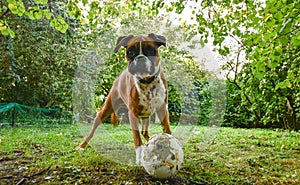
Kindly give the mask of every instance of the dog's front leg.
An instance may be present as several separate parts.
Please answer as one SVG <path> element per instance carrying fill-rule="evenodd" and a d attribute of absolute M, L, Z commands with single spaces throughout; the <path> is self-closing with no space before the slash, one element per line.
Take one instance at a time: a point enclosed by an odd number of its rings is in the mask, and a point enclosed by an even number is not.
<path fill-rule="evenodd" d="M 139 165 L 141 164 L 142 153 L 143 149 L 142 142 L 140 135 L 139 128 L 139 121 L 137 117 L 131 112 L 129 112 L 129 118 L 132 131 L 134 141 L 136 156 L 136 164 Z"/>
<path fill-rule="evenodd" d="M 151 118 L 145 118 L 147 119 L 143 119 L 141 120 L 142 126 L 142 134 L 147 141 L 149 140 L 149 135 L 148 130 L 150 119 Z"/>
<path fill-rule="evenodd" d="M 160 121 L 163 128 L 163 132 L 166 133 L 171 134 L 170 124 L 169 119 L 169 114 L 167 109 L 165 105 L 163 105 L 160 110 L 157 111 L 157 115 L 158 115 Z"/>

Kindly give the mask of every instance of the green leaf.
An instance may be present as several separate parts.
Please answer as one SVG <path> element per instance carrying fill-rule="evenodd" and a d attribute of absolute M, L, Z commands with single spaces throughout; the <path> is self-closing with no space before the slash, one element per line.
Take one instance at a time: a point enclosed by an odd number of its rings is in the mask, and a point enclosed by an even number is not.
<path fill-rule="evenodd" d="M 5 30 L 1 30 L 1 34 L 5 36 L 9 35 L 9 30 L 7 29 L 3 29 Z"/>
<path fill-rule="evenodd" d="M 47 18 L 45 19 L 49 19 L 47 20 L 51 19 L 51 15 L 52 16 L 49 10 L 43 10 L 43 15 Z"/>
<path fill-rule="evenodd" d="M 55 18 L 53 18 L 50 23 L 51 28 L 52 27 L 55 27 L 57 23 L 57 19 Z"/>
<path fill-rule="evenodd" d="M 13 32 L 10 28 L 9 30 L 9 34 L 11 38 L 14 38 L 15 36 L 14 30 Z"/>
<path fill-rule="evenodd" d="M 264 77 L 265 73 L 261 71 L 254 71 L 253 74 L 256 78 L 261 79 Z"/>
<path fill-rule="evenodd" d="M 291 42 L 294 46 L 299 47 L 300 45 L 300 39 L 294 38 L 293 39 L 292 37 Z"/>
<path fill-rule="evenodd" d="M 6 29 L 2 29 L 1 32 L 2 35 L 7 36 L 9 35 L 12 39 L 13 37 L 14 39 L 15 35 L 14 31 L 10 30 L 12 29 L 7 28 Z"/>
<path fill-rule="evenodd" d="M 48 3 L 48 0 L 35 0 L 35 3 L 38 4 L 43 4 L 43 5 Z"/>
<path fill-rule="evenodd" d="M 221 49 L 221 47 L 218 51 L 220 55 L 225 56 L 229 54 L 230 52 L 229 48 L 228 47 L 224 47 L 224 49 Z"/>
<path fill-rule="evenodd" d="M 269 68 L 271 68 L 272 69 L 277 67 L 279 63 L 277 60 L 268 60 L 267 64 Z"/>
<path fill-rule="evenodd" d="M 7 26 L 7 23 L 1 20 L 0 21 L 0 31 L 2 35 L 6 36 L 10 35 L 11 38 L 14 38 L 15 36 L 15 35 L 14 31 L 9 28 L 9 26 Z"/>
<path fill-rule="evenodd" d="M 21 16 L 23 15 L 26 10 L 24 5 L 22 1 L 20 1 L 18 7 L 19 10 L 18 15 Z"/>
<path fill-rule="evenodd" d="M 279 37 L 278 41 L 283 45 L 285 45 L 289 43 L 289 37 L 286 35 Z"/>
<path fill-rule="evenodd" d="M 83 5 L 85 5 L 89 2 L 87 0 L 82 0 Z"/>
<path fill-rule="evenodd" d="M 43 14 L 43 10 L 40 10 L 40 8 L 36 6 L 32 7 L 31 6 L 27 12 L 25 12 L 26 17 L 27 16 L 32 20 L 38 20 L 42 18 Z"/>
<path fill-rule="evenodd" d="M 265 73 L 265 66 L 264 61 L 260 61 L 256 62 L 252 62 L 252 72 L 255 77 L 259 79 L 262 79 L 264 77 Z"/>
<path fill-rule="evenodd" d="M 7 3 L 11 4 L 15 4 L 17 2 L 14 0 L 6 0 L 7 2 Z"/>
<path fill-rule="evenodd" d="M 43 14 L 43 12 L 42 11 L 38 11 L 33 13 L 36 20 L 37 19 L 38 20 L 42 18 Z"/>
<path fill-rule="evenodd" d="M 288 79 L 284 80 L 284 81 L 277 84 L 275 88 L 276 90 L 280 88 L 280 89 L 284 89 L 288 87 L 291 88 L 291 84 L 289 80 Z"/>
<path fill-rule="evenodd" d="M 282 48 L 280 46 L 276 46 L 275 49 L 274 54 L 275 56 L 279 56 L 282 55 Z"/>
<path fill-rule="evenodd" d="M 18 10 L 15 4 L 8 4 L 8 7 L 13 14 L 17 14 L 18 12 Z"/>
<path fill-rule="evenodd" d="M 17 15 L 21 16 L 23 15 L 25 11 L 25 7 L 22 1 L 18 0 L 20 1 L 8 1 L 8 7 L 13 14 L 17 14 Z"/>
<path fill-rule="evenodd" d="M 293 45 L 297 47 L 300 46 L 300 32 L 299 32 L 294 36 L 292 37 L 291 42 Z"/>
<path fill-rule="evenodd" d="M 47 4 L 48 2 L 48 0 L 41 0 L 41 4 Z"/>
<path fill-rule="evenodd" d="M 68 27 L 68 25 L 65 21 L 61 16 L 57 16 L 59 17 L 53 19 L 50 23 L 50 26 L 54 27 L 56 29 L 62 33 L 65 33 L 67 31 Z"/>
<path fill-rule="evenodd" d="M 26 15 L 32 20 L 34 20 L 35 19 L 34 15 L 32 11 L 29 12 L 24 15 Z"/>
<path fill-rule="evenodd" d="M 283 15 L 281 11 L 278 11 L 275 15 L 274 13 L 274 18 L 277 20 L 281 21 L 283 17 Z"/>

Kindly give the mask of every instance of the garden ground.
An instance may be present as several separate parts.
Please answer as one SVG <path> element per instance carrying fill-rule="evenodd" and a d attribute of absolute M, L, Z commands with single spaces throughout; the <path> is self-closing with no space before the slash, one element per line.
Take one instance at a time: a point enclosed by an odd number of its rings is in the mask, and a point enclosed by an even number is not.
<path fill-rule="evenodd" d="M 194 132 L 194 134 L 184 146 L 185 160 L 182 167 L 176 176 L 172 178 L 164 180 L 155 179 L 148 175 L 142 167 L 120 164 L 105 158 L 91 147 L 89 147 L 84 151 L 75 150 L 75 147 L 82 141 L 83 137 L 76 124 L 72 125 L 37 125 L 12 127 L 4 127 L 0 128 L 0 184 L 300 184 L 300 144 L 299 140 L 300 136 L 299 132 L 292 132 L 281 130 L 247 129 L 219 128 L 216 137 L 207 148 L 201 148 L 199 143 L 203 142 L 203 138 L 201 134 L 204 127 L 197 127 L 198 132 Z M 119 134 L 116 130 L 113 134 L 118 135 Z M 127 131 L 129 136 L 131 131 Z"/>

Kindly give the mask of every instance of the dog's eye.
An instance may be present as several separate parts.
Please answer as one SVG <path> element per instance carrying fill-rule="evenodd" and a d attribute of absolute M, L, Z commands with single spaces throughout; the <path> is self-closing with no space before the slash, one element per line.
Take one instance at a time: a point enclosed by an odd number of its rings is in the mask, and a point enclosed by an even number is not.
<path fill-rule="evenodd" d="M 144 55 L 149 56 L 155 56 L 156 54 L 156 49 L 151 46 L 145 46 L 147 47 L 143 48 L 143 51 Z"/>
<path fill-rule="evenodd" d="M 138 49 L 134 47 L 130 47 L 127 51 L 127 54 L 130 59 L 133 60 L 139 53 Z"/>

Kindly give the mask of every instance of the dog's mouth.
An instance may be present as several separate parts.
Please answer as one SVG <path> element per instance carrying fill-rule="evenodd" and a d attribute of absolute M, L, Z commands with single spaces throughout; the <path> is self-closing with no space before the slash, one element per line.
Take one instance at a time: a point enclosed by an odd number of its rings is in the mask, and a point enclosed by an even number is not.
<path fill-rule="evenodd" d="M 136 78 L 140 83 L 145 84 L 149 84 L 151 83 L 159 76 L 160 72 L 160 65 L 157 70 L 157 72 L 156 72 L 150 76 L 142 77 L 138 76 L 140 75 L 135 75 Z"/>
<path fill-rule="evenodd" d="M 160 65 L 156 66 L 155 66 L 154 62 L 147 57 L 143 56 L 144 55 L 139 55 L 131 62 L 130 63 L 128 67 L 128 70 L 140 83 L 145 84 L 149 84 L 155 80 L 158 76 L 160 72 Z"/>

